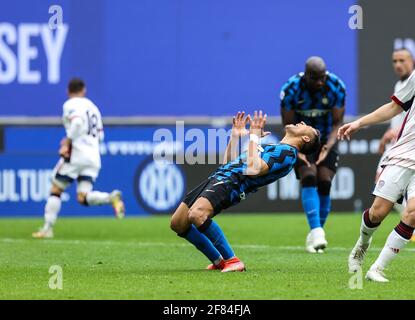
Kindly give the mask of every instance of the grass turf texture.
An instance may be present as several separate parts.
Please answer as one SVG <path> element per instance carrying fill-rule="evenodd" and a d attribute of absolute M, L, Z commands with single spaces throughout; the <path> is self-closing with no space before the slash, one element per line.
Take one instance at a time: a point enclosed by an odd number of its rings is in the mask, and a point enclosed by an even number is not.
<path fill-rule="evenodd" d="M 55 240 L 32 240 L 29 235 L 41 225 L 40 219 L 0 219 L 0 299 L 233 299 L 415 299 L 415 292 L 410 284 L 415 280 L 414 259 L 415 244 L 411 243 L 399 255 L 387 272 L 390 282 L 383 285 L 363 280 L 363 289 L 351 290 L 348 285 L 350 276 L 347 272 L 347 257 L 357 238 L 360 222 L 360 215 L 350 214 L 331 214 L 326 229 L 329 247 L 325 254 L 308 254 L 303 250 L 307 227 L 304 215 L 241 215 L 223 214 L 215 219 L 222 226 L 236 253 L 246 264 L 248 272 L 222 274 L 217 271 L 205 271 L 208 260 L 192 246 L 169 230 L 169 217 L 129 218 L 120 221 L 104 218 L 60 218 L 55 230 Z M 376 258 L 389 233 L 399 220 L 398 214 L 391 214 L 377 232 L 364 266 L 364 273 Z M 60 265 L 63 269 L 63 290 L 51 290 L 48 286 L 50 276 L 48 272 L 51 265 Z"/>

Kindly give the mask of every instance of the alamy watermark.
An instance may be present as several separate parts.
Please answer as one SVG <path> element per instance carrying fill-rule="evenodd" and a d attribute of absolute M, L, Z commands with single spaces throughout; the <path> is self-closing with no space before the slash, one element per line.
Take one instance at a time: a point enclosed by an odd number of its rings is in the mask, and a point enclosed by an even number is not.
<path fill-rule="evenodd" d="M 349 289 L 354 290 L 359 289 L 359 290 L 363 289 L 363 272 L 361 267 L 359 267 L 357 271 L 353 273 L 353 274 L 349 279 L 348 283 Z"/>
<path fill-rule="evenodd" d="M 50 29 L 55 30 L 63 26 L 63 10 L 61 6 L 59 5 L 51 5 L 48 12 L 52 15 L 49 20 L 49 22 L 48 24 Z"/>
<path fill-rule="evenodd" d="M 185 121 L 176 121 L 175 132 L 166 128 L 161 128 L 155 131 L 153 135 L 153 141 L 156 145 L 153 152 L 153 156 L 154 160 L 166 160 L 180 164 L 217 164 L 218 162 L 216 151 L 221 150 L 225 150 L 227 146 L 229 137 L 231 136 L 231 129 L 227 130 L 223 128 L 211 128 L 207 129 L 207 133 L 199 128 L 185 128 Z M 218 163 L 222 163 L 221 158 Z"/>
<path fill-rule="evenodd" d="M 363 29 L 363 10 L 361 6 L 357 5 L 354 5 L 349 7 L 349 11 L 348 11 L 352 16 L 349 18 L 348 25 L 350 29 L 354 30 L 358 29 L 359 30 Z"/>
<path fill-rule="evenodd" d="M 61 266 L 57 265 L 51 265 L 49 269 L 49 274 L 51 274 L 51 276 L 49 279 L 48 285 L 51 290 L 63 290 L 63 271 Z"/>
<path fill-rule="evenodd" d="M 176 121 L 175 130 L 164 128 L 157 129 L 153 135 L 153 142 L 154 146 L 153 153 L 153 161 L 166 161 L 170 163 L 181 164 L 223 164 L 234 160 L 238 157 L 244 164 L 253 159 L 251 168 L 257 169 L 261 167 L 259 159 L 248 152 L 249 148 L 250 135 L 248 129 L 243 129 L 244 134 L 236 136 L 232 134 L 232 129 L 218 128 L 211 128 L 203 130 L 199 128 L 186 128 L 184 121 Z M 258 148 L 256 151 L 260 155 L 264 151 L 261 146 L 262 139 L 258 138 Z M 259 137 L 263 131 L 250 130 Z"/>

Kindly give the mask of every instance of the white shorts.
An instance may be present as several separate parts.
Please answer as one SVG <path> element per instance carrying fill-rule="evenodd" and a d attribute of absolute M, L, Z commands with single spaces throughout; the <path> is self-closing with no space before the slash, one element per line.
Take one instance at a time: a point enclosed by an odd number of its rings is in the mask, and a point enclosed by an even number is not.
<path fill-rule="evenodd" d="M 392 165 L 385 167 L 381 173 L 374 190 L 373 195 L 378 196 L 394 203 L 399 199 L 406 194 L 407 199 L 415 198 L 415 170 L 403 167 Z"/>
<path fill-rule="evenodd" d="M 382 155 L 378 163 L 377 170 L 376 169 L 376 174 L 379 175 L 382 173 L 383 169 L 381 165 L 382 162 L 386 156 L 386 150 Z"/>
<path fill-rule="evenodd" d="M 393 145 L 394 144 L 387 144 L 385 148 L 385 150 L 383 154 L 382 154 L 380 159 L 378 163 L 378 166 L 376 172 L 378 176 L 383 170 L 383 169 L 381 165 L 386 156 L 388 151 Z"/>
<path fill-rule="evenodd" d="M 65 161 L 61 158 L 58 162 L 54 169 L 52 182 L 61 189 L 64 190 L 76 180 L 77 180 L 78 184 L 77 192 L 87 192 L 91 191 L 94 183 L 99 174 L 100 168 L 94 167 L 87 165 L 84 166 L 80 165 L 75 165 Z"/>

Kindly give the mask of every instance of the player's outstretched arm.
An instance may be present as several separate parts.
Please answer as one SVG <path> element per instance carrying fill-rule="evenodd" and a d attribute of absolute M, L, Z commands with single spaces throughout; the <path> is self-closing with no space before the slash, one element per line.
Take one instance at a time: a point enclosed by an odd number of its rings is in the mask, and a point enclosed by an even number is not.
<path fill-rule="evenodd" d="M 250 121 L 250 116 L 245 117 L 245 112 L 243 111 L 241 112 L 239 111 L 236 116 L 233 117 L 233 121 L 231 135 L 230 139 L 225 152 L 223 163 L 225 164 L 235 159 L 239 156 L 239 144 L 240 138 L 249 134 L 249 132 L 246 128 L 246 124 Z"/>
<path fill-rule="evenodd" d="M 371 113 L 363 117 L 352 122 L 348 123 L 344 125 L 339 128 L 337 134 L 337 138 L 341 140 L 347 139 L 350 140 L 351 135 L 358 131 L 363 127 L 384 122 L 391 119 L 398 114 L 402 112 L 402 108 L 395 102 L 393 101 L 380 107 Z"/>

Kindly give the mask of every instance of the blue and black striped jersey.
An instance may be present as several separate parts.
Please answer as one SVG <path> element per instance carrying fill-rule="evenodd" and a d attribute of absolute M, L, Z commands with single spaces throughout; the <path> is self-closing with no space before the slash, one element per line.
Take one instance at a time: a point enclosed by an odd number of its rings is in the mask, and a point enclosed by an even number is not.
<path fill-rule="evenodd" d="M 306 88 L 304 73 L 300 73 L 291 77 L 283 86 L 280 94 L 281 108 L 287 111 L 294 110 L 296 115 L 296 122 L 304 121 L 307 124 L 319 130 L 321 134 L 321 140 L 323 144 L 327 141 L 332 129 L 333 122 L 332 115 L 332 109 L 337 108 L 341 108 L 345 106 L 346 89 L 344 84 L 341 79 L 334 74 L 327 72 L 327 79 L 324 87 L 320 90 L 313 93 Z"/>
<path fill-rule="evenodd" d="M 247 152 L 242 153 L 238 158 L 219 167 L 210 177 L 227 183 L 231 183 L 233 190 L 231 194 L 231 203 L 234 204 L 240 201 L 241 194 L 245 195 L 252 192 L 256 192 L 260 188 L 277 180 L 287 175 L 293 168 L 297 160 L 297 149 L 291 145 L 285 144 L 278 144 L 274 145 L 262 145 L 263 150 L 260 155 L 263 160 L 267 163 L 269 170 L 265 175 L 255 177 L 246 175 L 244 174 L 247 168 Z"/>

